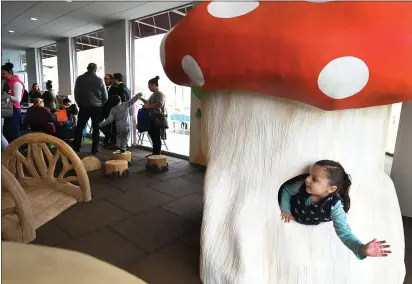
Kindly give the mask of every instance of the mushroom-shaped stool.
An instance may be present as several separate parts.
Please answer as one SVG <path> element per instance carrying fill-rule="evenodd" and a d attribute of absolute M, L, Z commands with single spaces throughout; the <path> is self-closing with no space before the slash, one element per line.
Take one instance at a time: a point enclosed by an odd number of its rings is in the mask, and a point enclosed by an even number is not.
<path fill-rule="evenodd" d="M 198 5 L 165 36 L 160 48 L 161 58 L 166 74 L 177 84 L 202 88 L 202 149 L 208 160 L 204 191 L 204 211 L 201 240 L 201 277 L 204 283 L 263 284 L 354 284 L 402 284 L 405 276 L 403 227 L 398 201 L 393 183 L 384 172 L 384 156 L 390 104 L 402 101 L 412 100 L 412 43 L 410 34 L 412 29 L 412 4 L 407 2 L 204 2 Z M 351 208 L 348 214 L 348 222 L 354 232 L 364 243 L 375 238 L 387 240 L 392 246 L 393 254 L 386 258 L 358 260 L 353 253 L 342 244 L 330 222 L 315 226 L 305 226 L 295 222 L 287 224 L 281 222 L 278 201 L 279 187 L 286 181 L 307 171 L 309 165 L 320 159 L 338 160 L 352 177 Z"/>

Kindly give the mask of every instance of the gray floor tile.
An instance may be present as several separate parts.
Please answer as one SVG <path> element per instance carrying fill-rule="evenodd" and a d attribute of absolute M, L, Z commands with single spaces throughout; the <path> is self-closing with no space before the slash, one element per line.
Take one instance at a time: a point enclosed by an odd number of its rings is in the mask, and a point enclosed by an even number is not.
<path fill-rule="evenodd" d="M 129 168 L 129 172 L 131 173 L 135 173 L 142 172 L 146 171 L 146 159 L 142 159 L 144 160 L 136 160 L 138 161 L 133 160 L 131 166 Z"/>
<path fill-rule="evenodd" d="M 36 239 L 31 243 L 34 244 L 49 246 L 55 246 L 67 241 L 71 239 L 70 236 L 63 231 L 55 224 L 53 220 L 52 220 L 42 226 L 36 230 Z"/>
<path fill-rule="evenodd" d="M 174 164 L 184 162 L 188 162 L 185 160 L 180 159 L 171 157 L 168 156 L 168 162 L 169 166 L 170 166 Z"/>
<path fill-rule="evenodd" d="M 173 179 L 168 181 L 160 182 L 153 184 L 150 185 L 150 187 L 165 193 L 174 197 L 178 198 L 189 195 L 189 194 L 194 193 L 201 193 L 202 191 L 202 185 L 198 184 L 182 178 L 176 178 L 178 179 Z"/>
<path fill-rule="evenodd" d="M 184 179 L 191 181 L 196 183 L 203 184 L 205 176 L 205 172 L 195 172 L 185 176 L 184 175 Z"/>
<path fill-rule="evenodd" d="M 128 178 L 118 179 L 114 179 L 109 183 L 113 186 L 121 190 L 126 191 L 134 190 L 145 187 L 150 184 L 157 182 L 157 180 L 151 174 L 144 172 L 140 172 L 135 174 L 129 174 Z"/>
<path fill-rule="evenodd" d="M 193 230 L 193 224 L 165 210 L 159 208 L 151 210 L 110 226 L 113 229 L 125 238 L 146 252 L 152 252 L 168 243 L 172 242 L 180 236 L 189 231 Z"/>
<path fill-rule="evenodd" d="M 188 162 L 187 160 L 175 157 L 168 156 L 167 158 L 169 163 L 172 164 L 183 162 Z"/>
<path fill-rule="evenodd" d="M 165 247 L 155 252 L 144 259 L 129 267 L 127 270 L 131 273 L 137 276 L 148 283 L 153 284 L 201 284 L 199 273 L 199 250 L 188 246 L 180 242 L 176 242 Z"/>
<path fill-rule="evenodd" d="M 165 172 L 156 174 L 154 176 L 157 180 L 164 181 L 166 181 L 177 178 L 182 177 L 189 174 L 189 172 L 185 170 L 173 168 L 170 166 L 169 165 L 169 170 Z"/>
<path fill-rule="evenodd" d="M 179 239 L 187 245 L 197 248 L 200 248 L 200 238 L 201 234 L 200 225 L 199 228 L 195 230 L 189 232 L 179 237 Z"/>
<path fill-rule="evenodd" d="M 412 251 L 412 227 L 406 226 L 404 226 L 405 243 L 406 249 L 411 249 Z"/>
<path fill-rule="evenodd" d="M 140 159 L 146 159 L 146 156 L 152 153 L 148 151 L 147 151 L 134 148 L 131 148 L 133 158 Z"/>
<path fill-rule="evenodd" d="M 91 187 L 92 201 L 97 201 L 103 199 L 113 198 L 122 195 L 124 192 L 106 183 L 93 183 L 95 184 L 91 184 Z"/>
<path fill-rule="evenodd" d="M 412 284 L 412 250 L 410 249 L 406 249 L 405 252 L 405 261 L 406 271 L 406 275 L 405 279 L 404 284 Z"/>
<path fill-rule="evenodd" d="M 90 232 L 114 222 L 119 221 L 131 215 L 130 214 L 105 200 L 100 200 L 100 201 L 85 203 L 80 203 L 64 212 L 60 215 L 56 217 L 55 221 L 57 225 L 72 237 L 76 237 L 86 233 Z"/>
<path fill-rule="evenodd" d="M 109 200 L 110 202 L 123 209 L 131 213 L 136 214 L 159 206 L 170 202 L 176 199 L 153 189 L 149 188 L 141 188 L 141 189 L 130 191 L 115 198 Z"/>
<path fill-rule="evenodd" d="M 59 246 L 66 249 L 78 251 L 95 257 L 121 268 L 125 268 L 132 263 L 138 261 L 147 255 L 135 246 L 107 227 L 103 228 L 83 236 L 71 240 Z"/>
<path fill-rule="evenodd" d="M 201 222 L 202 218 L 203 206 L 203 197 L 198 194 L 192 194 L 162 206 L 165 209 L 181 217 L 197 223 Z"/>
<path fill-rule="evenodd" d="M 195 172 L 198 171 L 204 171 L 204 167 L 192 164 L 187 161 L 183 161 L 185 162 L 176 163 L 169 166 L 180 170 L 183 170 L 189 173 Z"/>

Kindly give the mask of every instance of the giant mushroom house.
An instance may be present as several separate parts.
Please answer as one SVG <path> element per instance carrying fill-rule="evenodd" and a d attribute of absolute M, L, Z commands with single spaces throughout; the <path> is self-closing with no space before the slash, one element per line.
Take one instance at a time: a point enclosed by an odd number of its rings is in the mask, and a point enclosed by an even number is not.
<path fill-rule="evenodd" d="M 165 73 L 176 84 L 202 88 L 202 150 L 207 158 L 207 168 L 204 189 L 204 212 L 201 233 L 200 275 L 203 283 L 210 284 L 402 284 L 405 278 L 403 225 L 398 201 L 392 180 L 384 172 L 384 156 L 391 104 L 412 100 L 412 4 L 408 2 L 203 2 L 195 6 L 164 38 L 160 48 L 161 58 Z M 308 166 L 321 159 L 338 160 L 352 177 L 351 198 L 352 202 L 347 217 L 352 230 L 363 242 L 374 238 L 383 239 L 392 245 L 392 254 L 385 258 L 359 260 L 337 237 L 331 222 L 309 227 L 295 222 L 286 224 L 281 221 L 278 199 L 279 188 L 287 181 L 308 171 Z"/>

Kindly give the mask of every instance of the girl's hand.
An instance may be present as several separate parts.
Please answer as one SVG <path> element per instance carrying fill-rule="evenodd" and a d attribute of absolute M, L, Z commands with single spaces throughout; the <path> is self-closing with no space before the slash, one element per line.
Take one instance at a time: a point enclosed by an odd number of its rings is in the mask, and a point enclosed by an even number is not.
<path fill-rule="evenodd" d="M 360 253 L 365 256 L 374 257 L 385 257 L 392 253 L 390 250 L 386 250 L 391 246 L 386 244 L 386 241 L 378 241 L 375 239 L 365 245 L 363 245 L 360 249 Z"/>
<path fill-rule="evenodd" d="M 295 220 L 293 216 L 291 214 L 284 211 L 281 211 L 281 219 L 284 220 L 285 223 L 290 223 L 290 222 Z"/>

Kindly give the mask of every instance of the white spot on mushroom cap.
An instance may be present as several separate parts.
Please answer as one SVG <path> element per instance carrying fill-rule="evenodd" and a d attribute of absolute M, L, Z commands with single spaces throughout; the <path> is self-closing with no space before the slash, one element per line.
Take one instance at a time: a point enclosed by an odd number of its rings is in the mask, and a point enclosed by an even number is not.
<path fill-rule="evenodd" d="M 190 79 L 192 83 L 193 86 L 198 86 L 200 87 L 204 85 L 205 81 L 200 67 L 196 61 L 192 56 L 188 55 L 187 55 L 183 57 L 182 62 L 182 68 L 185 73 Z"/>
<path fill-rule="evenodd" d="M 365 62 L 356 57 L 350 56 L 337 58 L 329 62 L 321 71 L 318 78 L 318 85 L 320 90 L 327 96 L 334 99 L 344 99 L 353 96 L 362 90 L 367 84 L 369 77 L 369 69 Z"/>
<path fill-rule="evenodd" d="M 241 16 L 251 12 L 256 9 L 259 5 L 259 1 L 243 2 L 221 2 L 217 1 L 215 2 L 211 2 L 207 7 L 209 14 L 217 18 L 233 18 Z"/>
<path fill-rule="evenodd" d="M 308 2 L 320 3 L 331 2 L 336 1 L 334 0 L 305 0 Z"/>
<path fill-rule="evenodd" d="M 173 27 L 166 33 L 161 42 L 160 47 L 160 56 L 161 62 L 163 67 L 165 67 L 166 55 L 165 44 L 167 36 L 173 31 L 174 27 Z"/>

